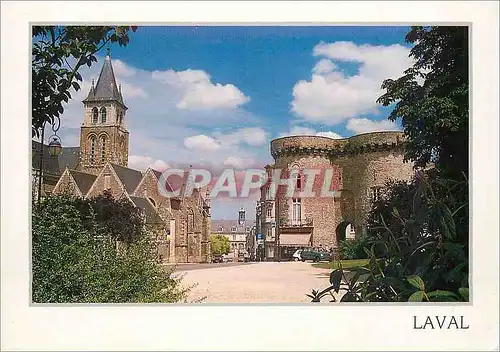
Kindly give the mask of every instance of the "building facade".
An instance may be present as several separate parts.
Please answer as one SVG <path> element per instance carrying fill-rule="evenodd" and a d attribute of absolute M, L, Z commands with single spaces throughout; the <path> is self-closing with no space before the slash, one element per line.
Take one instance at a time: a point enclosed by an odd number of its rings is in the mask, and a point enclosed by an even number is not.
<path fill-rule="evenodd" d="M 120 87 L 117 85 L 110 56 L 108 51 L 96 85 L 92 84 L 88 97 L 83 101 L 83 121 L 80 132 L 80 147 L 64 148 L 60 156 L 47 159 L 48 169 L 43 172 L 51 177 L 45 177 L 51 184 L 44 180 L 43 192 L 45 196 L 52 194 L 68 194 L 85 198 L 92 198 L 107 191 L 116 199 L 126 199 L 141 210 L 145 217 L 147 230 L 156 241 L 159 260 L 166 263 L 197 263 L 210 261 L 210 201 L 207 194 L 202 194 L 201 190 L 195 189 L 190 196 L 184 196 L 188 172 L 186 172 L 179 197 L 163 197 L 158 188 L 161 172 L 150 168 L 143 172 L 128 168 L 128 156 L 129 134 L 125 121 L 127 108 L 124 103 Z M 34 155 L 39 155 L 34 145 L 33 151 Z M 172 189 L 171 185 L 166 181 L 165 187 Z M 32 164 L 35 169 L 38 159 Z"/>
<path fill-rule="evenodd" d="M 366 233 L 366 220 L 373 200 L 378 197 L 382 188 L 388 180 L 410 180 L 414 173 L 413 164 L 403 162 L 404 135 L 400 132 L 377 132 L 358 135 L 344 139 L 334 139 L 316 136 L 292 136 L 275 139 L 271 143 L 271 153 L 275 161 L 274 165 L 268 168 L 282 170 L 289 175 L 296 175 L 294 180 L 297 191 L 291 196 L 279 186 L 274 201 L 265 197 L 266 189 L 262 191 L 261 203 L 273 204 L 275 218 L 269 220 L 276 225 L 275 245 L 281 256 L 285 250 L 289 255 L 291 248 L 310 247 L 337 248 L 339 241 L 346 238 L 353 238 L 357 235 Z M 312 186 L 315 197 L 301 197 L 299 191 L 304 191 L 307 183 L 307 170 L 315 169 L 319 172 Z M 337 191 L 331 196 L 321 197 L 325 178 L 329 179 L 330 191 Z"/>
<path fill-rule="evenodd" d="M 253 224 L 246 219 L 246 212 L 242 207 L 238 212 L 238 220 L 211 220 L 211 235 L 222 235 L 229 239 L 230 249 L 228 255 L 231 257 L 237 258 L 246 254 L 250 254 L 248 246 L 248 238 L 252 232 Z"/>
<path fill-rule="evenodd" d="M 263 238 L 260 244 L 262 247 L 264 260 L 274 260 L 276 255 L 275 251 L 276 245 L 276 225 L 277 227 L 276 218 L 276 203 L 275 199 L 276 195 L 276 191 L 275 186 L 271 183 L 265 183 L 260 189 L 260 199 L 258 204 L 260 215 L 259 219 L 260 221 L 260 232 Z M 265 168 L 266 174 L 268 178 L 272 177 L 273 165 L 266 165 Z"/>

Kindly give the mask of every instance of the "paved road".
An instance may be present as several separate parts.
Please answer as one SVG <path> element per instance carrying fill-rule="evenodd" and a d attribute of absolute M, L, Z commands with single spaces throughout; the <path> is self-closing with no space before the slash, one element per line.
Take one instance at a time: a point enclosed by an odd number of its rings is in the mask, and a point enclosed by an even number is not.
<path fill-rule="evenodd" d="M 196 301 L 204 298 L 203 302 L 210 303 L 307 303 L 311 300 L 305 295 L 310 293 L 312 289 L 320 290 L 328 287 L 330 269 L 314 268 L 311 263 L 293 262 L 260 262 L 258 263 L 226 263 L 207 268 L 207 264 L 201 264 L 204 268 L 179 268 L 177 274 L 183 276 L 182 283 L 185 287 L 196 285 L 189 294 L 189 301 Z M 324 303 L 328 302 L 327 297 Z"/>
<path fill-rule="evenodd" d="M 227 263 L 213 263 L 191 264 L 177 264 L 176 267 L 176 272 L 183 272 L 193 270 L 199 270 L 216 268 L 229 267 L 255 264 L 252 262 L 246 262 L 248 263 L 240 262 L 231 262 Z M 169 267 L 168 263 L 165 267 Z"/>

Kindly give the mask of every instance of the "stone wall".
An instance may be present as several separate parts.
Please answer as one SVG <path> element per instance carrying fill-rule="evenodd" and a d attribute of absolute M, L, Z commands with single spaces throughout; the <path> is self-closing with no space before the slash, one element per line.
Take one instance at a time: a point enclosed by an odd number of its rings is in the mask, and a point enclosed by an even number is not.
<path fill-rule="evenodd" d="M 105 185 L 107 175 L 109 178 L 109 188 L 107 188 L 115 199 L 119 199 L 123 194 L 127 193 L 122 184 L 117 177 L 114 171 L 108 163 L 102 170 L 102 171 L 95 180 L 92 186 L 85 197 L 90 198 L 97 196 L 102 193 L 106 189 Z"/>
<path fill-rule="evenodd" d="M 366 232 L 365 222 L 370 208 L 374 188 L 383 186 L 389 179 L 400 180 L 409 180 L 413 174 L 413 164 L 403 162 L 404 135 L 400 132 L 376 132 L 358 135 L 344 139 L 334 139 L 316 136 L 295 136 L 276 139 L 271 142 L 271 153 L 275 161 L 276 168 L 288 170 L 293 167 L 325 170 L 331 167 L 333 174 L 331 182 L 332 189 L 341 191 L 334 197 L 320 197 L 306 198 L 301 199 L 302 211 L 302 217 L 311 218 L 313 222 L 313 246 L 337 246 L 336 229 L 339 224 L 346 221 L 354 223 L 357 235 Z M 278 191 L 276 202 L 276 215 L 278 219 L 291 219 L 292 213 L 291 198 Z M 321 184 L 314 183 L 313 190 L 317 191 L 321 190 Z M 323 183 L 323 177 L 318 177 L 317 182 Z"/>

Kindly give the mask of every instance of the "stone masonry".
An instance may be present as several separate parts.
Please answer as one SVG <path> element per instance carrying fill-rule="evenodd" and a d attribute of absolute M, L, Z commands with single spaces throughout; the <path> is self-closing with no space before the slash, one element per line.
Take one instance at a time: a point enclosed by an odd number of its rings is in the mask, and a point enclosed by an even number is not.
<path fill-rule="evenodd" d="M 353 225 L 357 235 L 367 232 L 365 222 L 373 200 L 377 197 L 382 186 L 389 180 L 409 180 L 414 173 L 413 164 L 403 162 L 404 135 L 400 132 L 373 132 L 354 136 L 344 139 L 335 139 L 317 136 L 292 136 L 275 139 L 271 143 L 271 153 L 275 161 L 274 168 L 290 172 L 295 168 L 302 174 L 304 169 L 318 169 L 324 176 L 326 168 L 332 171 L 331 190 L 341 191 L 334 197 L 319 197 L 324 177 L 317 177 L 312 189 L 317 193 L 315 197 L 298 199 L 297 193 L 291 197 L 287 196 L 283 187 L 276 194 L 276 217 L 280 225 L 280 233 L 295 232 L 289 228 L 312 227 L 311 246 L 337 247 L 339 234 L 342 234 L 348 224 Z M 300 202 L 300 221 L 293 226 L 289 225 L 293 215 L 293 202 Z M 307 176 L 302 175 L 303 182 Z"/>

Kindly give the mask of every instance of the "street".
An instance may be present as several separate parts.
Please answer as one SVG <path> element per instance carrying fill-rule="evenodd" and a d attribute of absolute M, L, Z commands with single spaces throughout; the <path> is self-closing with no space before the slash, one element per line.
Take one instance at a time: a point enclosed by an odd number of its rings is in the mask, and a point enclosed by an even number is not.
<path fill-rule="evenodd" d="M 236 266 L 247 265 L 256 264 L 253 262 L 246 262 L 248 263 L 240 262 L 229 262 L 227 263 L 199 263 L 179 264 L 175 265 L 176 269 L 175 271 L 178 272 L 182 272 L 194 270 L 199 270 L 215 268 L 229 267 Z M 168 267 L 173 265 L 166 264 L 163 266 Z"/>
<path fill-rule="evenodd" d="M 191 291 L 188 298 L 189 302 L 203 299 L 203 303 L 310 303 L 310 298 L 306 296 L 313 289 L 320 290 L 328 287 L 330 270 L 326 269 L 314 268 L 311 263 L 295 262 L 259 262 L 253 263 L 195 264 L 179 265 L 176 272 L 183 276 L 182 283 L 184 287 L 196 285 Z M 326 296 L 324 303 L 329 301 Z"/>

